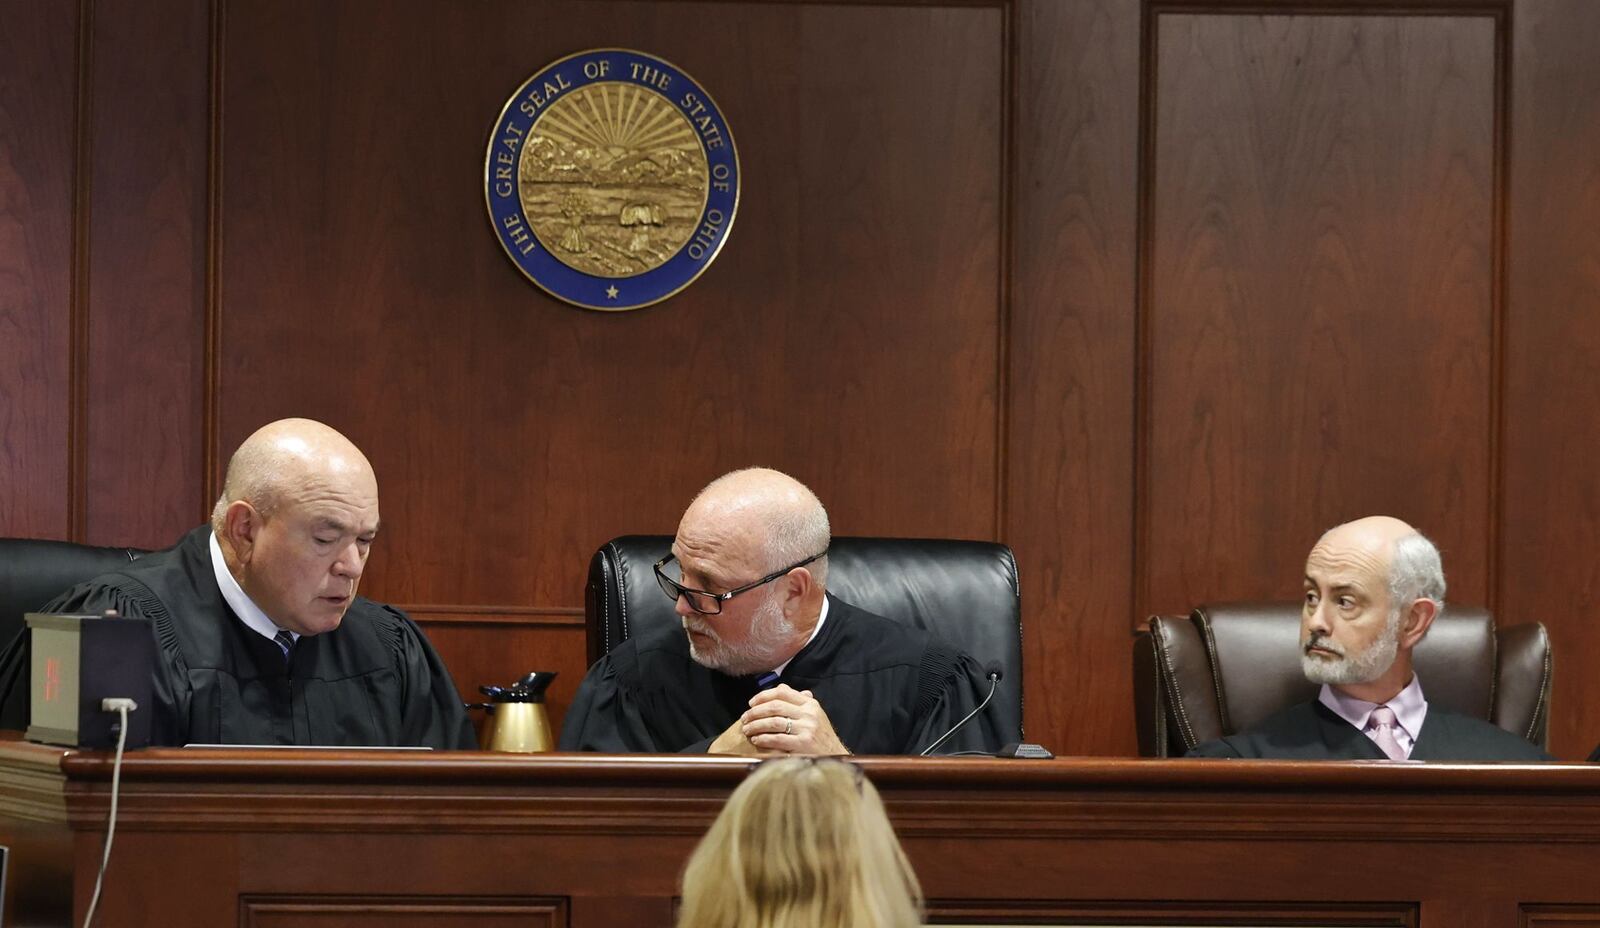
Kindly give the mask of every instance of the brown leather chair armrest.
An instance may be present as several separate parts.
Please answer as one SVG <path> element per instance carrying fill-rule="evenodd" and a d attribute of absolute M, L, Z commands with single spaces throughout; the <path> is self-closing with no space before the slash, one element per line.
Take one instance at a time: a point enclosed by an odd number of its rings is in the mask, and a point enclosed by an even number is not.
<path fill-rule="evenodd" d="M 1223 733 L 1222 720 L 1209 648 L 1196 624 L 1189 619 L 1172 616 L 1155 616 L 1150 621 L 1150 632 L 1161 691 L 1168 708 L 1167 723 L 1172 731 L 1169 743 L 1185 752 L 1200 743 L 1221 737 Z"/>
<path fill-rule="evenodd" d="M 1498 631 L 1498 661 L 1493 720 L 1498 726 L 1521 736 L 1541 747 L 1547 747 L 1548 724 L 1553 668 L 1553 657 L 1544 625 L 1536 622 L 1506 627 Z"/>
<path fill-rule="evenodd" d="M 1135 632 L 1133 644 L 1133 682 L 1135 697 L 1135 721 L 1139 755 L 1143 757 L 1167 757 L 1169 730 L 1166 724 L 1167 705 L 1161 691 L 1161 681 L 1157 671 L 1154 641 L 1148 629 Z"/>

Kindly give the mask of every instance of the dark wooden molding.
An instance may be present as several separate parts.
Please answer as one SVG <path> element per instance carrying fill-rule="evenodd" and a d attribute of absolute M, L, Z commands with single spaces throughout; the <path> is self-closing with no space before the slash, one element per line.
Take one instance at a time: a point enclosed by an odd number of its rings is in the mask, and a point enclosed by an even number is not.
<path fill-rule="evenodd" d="M 1487 906 L 1524 914 L 1523 928 L 1587 925 L 1597 903 L 1585 881 L 1600 841 L 1600 766 L 1494 766 L 1071 759 L 1043 760 L 854 758 L 874 785 L 931 902 L 934 919 L 1017 925 L 1334 925 L 1367 928 L 1454 924 Z M 571 928 L 668 923 L 685 859 L 756 760 L 713 756 L 442 753 L 239 748 L 138 751 L 123 761 L 116 849 L 106 883 L 107 920 L 125 928 L 179 923 L 218 924 L 248 907 L 309 913 L 358 903 L 408 913 L 467 897 L 488 906 L 568 900 Z M 60 795 L 67 818 L 22 815 L 0 804 L 0 832 L 25 823 L 35 834 L 70 835 L 76 856 L 57 849 L 31 861 L 84 902 L 93 885 L 110 796 L 111 756 L 0 743 L 0 802 L 17 779 Z M 149 895 L 147 881 L 176 867 L 191 877 L 191 890 Z M 1347 859 L 1357 848 L 1364 868 L 1362 880 L 1328 880 L 1330 858 Z"/>
<path fill-rule="evenodd" d="M 1600 905 L 1566 905 L 1528 904 L 1519 907 L 1519 928 L 1600 928 Z"/>
<path fill-rule="evenodd" d="M 511 624 L 584 627 L 585 623 L 584 609 L 576 607 L 543 607 L 484 605 L 417 604 L 396 604 L 396 608 L 406 612 L 422 624 Z"/>
<path fill-rule="evenodd" d="M 73 128 L 73 158 L 71 288 L 68 307 L 69 331 L 67 431 L 67 539 L 83 542 L 87 534 L 88 384 L 91 190 L 92 178 L 93 50 L 94 0 L 78 0 L 76 94 Z"/>
<path fill-rule="evenodd" d="M 452 924 L 470 920 L 473 924 L 564 927 L 568 924 L 568 900 L 559 897 L 475 896 L 436 896 L 389 894 L 328 894 L 246 894 L 239 897 L 239 924 L 245 928 L 274 928 L 281 925 L 301 925 L 323 918 L 332 924 L 385 926 L 393 924 L 395 919 L 427 919 L 430 925 L 447 919 Z"/>
<path fill-rule="evenodd" d="M 1591 844 L 1600 841 L 1600 769 L 1583 766 L 1468 766 L 1078 759 L 1031 763 L 977 759 L 864 758 L 858 761 L 885 796 L 901 836 L 957 837 L 975 830 L 1042 839 L 1092 836 L 1103 841 L 1226 838 L 1237 841 L 1358 840 L 1372 828 L 1371 808 L 1381 808 L 1387 842 L 1502 843 L 1506 840 Z M 656 832 L 692 834 L 704 828 L 722 798 L 756 762 L 744 758 L 337 751 L 281 751 L 242 749 L 147 750 L 124 759 L 120 821 L 128 829 L 197 830 L 246 825 L 277 831 L 321 825 L 353 831 L 427 829 L 444 825 L 498 831 L 528 828 L 628 835 Z M 60 758 L 75 825 L 87 828 L 104 816 L 112 760 L 108 755 L 71 752 Z M 406 814 L 421 816 L 408 825 L 390 809 L 396 797 L 423 785 L 439 791 Z M 217 780 L 235 785 L 224 795 L 192 794 L 194 784 Z"/>
<path fill-rule="evenodd" d="M 835 6 L 873 8 L 894 8 L 901 7 L 924 8 L 974 8 L 1012 6 L 1017 0 L 700 0 L 708 3 L 746 6 L 753 5 Z M 638 0 L 610 0 L 608 2 L 633 3 Z"/>
<path fill-rule="evenodd" d="M 1493 218 L 1491 250 L 1491 315 L 1490 420 L 1488 425 L 1489 477 L 1489 500 L 1486 547 L 1487 560 L 1485 600 L 1492 613 L 1498 616 L 1502 611 L 1501 596 L 1505 538 L 1505 462 L 1507 361 L 1505 343 L 1509 306 L 1510 221 L 1511 133 L 1512 104 L 1513 2 L 1505 0 L 1493 14 L 1495 20 L 1494 139 Z"/>
<path fill-rule="evenodd" d="M 1144 0 L 1145 16 L 1169 12 L 1189 14 L 1260 15 L 1393 16 L 1461 16 L 1502 15 L 1508 11 L 1514 0 L 1220 0 L 1219 0 Z"/>
<path fill-rule="evenodd" d="M 203 338 L 203 367 L 201 441 L 200 519 L 208 518 L 214 502 L 220 494 L 222 478 L 220 441 L 221 401 L 222 310 L 223 284 L 221 277 L 222 247 L 222 166 L 224 82 L 223 42 L 225 21 L 225 0 L 211 0 L 210 91 L 208 108 L 207 199 L 205 278 L 205 318 Z"/>
<path fill-rule="evenodd" d="M 1150 320 L 1153 285 L 1151 267 L 1153 263 L 1156 102 L 1159 63 L 1157 21 L 1158 10 L 1147 0 L 1139 18 L 1139 84 L 1137 98 L 1136 226 L 1134 233 L 1134 271 L 1135 279 L 1133 379 L 1129 386 L 1133 399 L 1133 429 L 1131 519 L 1133 527 L 1130 557 L 1131 568 L 1128 601 L 1132 607 L 1127 620 L 1135 624 L 1150 611 L 1150 584 L 1146 551 L 1150 532 L 1148 499 L 1151 491 L 1150 453 L 1152 369 L 1148 359 L 1151 351 Z"/>
<path fill-rule="evenodd" d="M 1132 902 L 1087 901 L 1080 903 L 1004 899 L 982 900 L 952 900 L 930 899 L 927 906 L 930 917 L 943 921 L 980 921 L 984 924 L 1015 925 L 1103 925 L 1134 926 L 1143 925 L 1166 926 L 1204 920 L 1201 924 L 1242 925 L 1304 926 L 1308 928 L 1415 928 L 1419 921 L 1416 904 L 1309 902 L 1289 904 L 1213 901 Z"/>
<path fill-rule="evenodd" d="M 995 462 L 993 540 L 1005 539 L 1009 532 L 1011 437 L 1011 349 L 1015 261 L 1013 245 L 1017 212 L 1015 203 L 1018 162 L 1017 128 L 1018 94 L 1017 58 L 1019 41 L 1016 34 L 1017 13 L 1013 2 L 1000 4 L 1002 11 L 1002 101 L 1000 135 L 1004 149 L 998 153 L 1000 194 L 998 214 L 999 279 L 997 283 L 997 308 Z"/>

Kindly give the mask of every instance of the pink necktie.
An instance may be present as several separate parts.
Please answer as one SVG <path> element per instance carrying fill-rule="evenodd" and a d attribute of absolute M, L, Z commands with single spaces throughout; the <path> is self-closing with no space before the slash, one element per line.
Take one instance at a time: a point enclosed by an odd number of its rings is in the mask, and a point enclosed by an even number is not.
<path fill-rule="evenodd" d="M 1386 706 L 1379 706 L 1373 710 L 1369 718 L 1368 729 L 1374 741 L 1390 760 L 1407 760 L 1407 754 L 1400 746 L 1395 736 L 1396 715 L 1393 710 Z"/>

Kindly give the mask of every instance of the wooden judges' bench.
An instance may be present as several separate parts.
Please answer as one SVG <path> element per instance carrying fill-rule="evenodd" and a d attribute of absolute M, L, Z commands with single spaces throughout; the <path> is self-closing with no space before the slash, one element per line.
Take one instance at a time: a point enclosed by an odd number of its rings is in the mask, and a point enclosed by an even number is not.
<path fill-rule="evenodd" d="M 882 794 L 929 897 L 932 921 L 971 925 L 1388 925 L 1433 928 L 1600 926 L 1600 766 L 1494 767 L 1081 759 L 1049 761 L 875 758 L 861 761 Z M 125 760 L 116 841 L 97 924 L 117 928 L 196 926 L 452 928 L 456 926 L 668 927 L 679 869 L 749 762 L 717 757 L 444 754 L 250 750 L 143 750 Z M 69 924 L 69 904 L 81 921 L 94 881 L 110 794 L 110 756 L 10 742 L 0 744 L 0 839 L 13 848 L 8 926 Z"/>

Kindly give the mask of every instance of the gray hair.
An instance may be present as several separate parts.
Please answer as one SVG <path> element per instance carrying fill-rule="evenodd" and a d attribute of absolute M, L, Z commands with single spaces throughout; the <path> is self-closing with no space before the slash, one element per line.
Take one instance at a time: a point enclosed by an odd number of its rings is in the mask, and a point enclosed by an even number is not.
<path fill-rule="evenodd" d="M 770 468 L 749 467 L 727 473 L 710 482 L 695 498 L 696 503 L 713 492 L 724 491 L 736 495 L 745 494 L 750 512 L 756 519 L 764 537 L 761 552 L 767 571 L 775 571 L 802 561 L 827 550 L 831 541 L 831 530 L 827 512 L 813 491 L 788 474 Z M 828 558 L 824 556 L 806 566 L 817 586 L 826 589 Z"/>
<path fill-rule="evenodd" d="M 1398 610 L 1419 599 L 1433 600 L 1439 610 L 1443 611 L 1446 585 L 1440 554 L 1436 546 L 1419 532 L 1399 538 L 1395 543 L 1390 561 L 1388 584 L 1393 609 Z"/>
<path fill-rule="evenodd" d="M 271 515 L 281 502 L 286 466 L 286 456 L 272 448 L 270 443 L 246 442 L 230 460 L 222 491 L 211 513 L 211 525 L 215 534 L 222 535 L 228 507 L 235 501 L 245 501 L 263 516 Z"/>
<path fill-rule="evenodd" d="M 806 493 L 810 498 L 805 505 L 780 509 L 772 513 L 767 525 L 766 553 L 771 570 L 777 570 L 827 550 L 831 542 L 831 528 L 825 508 L 807 488 Z M 825 556 L 806 566 L 819 587 L 826 589 L 828 558 Z"/>

